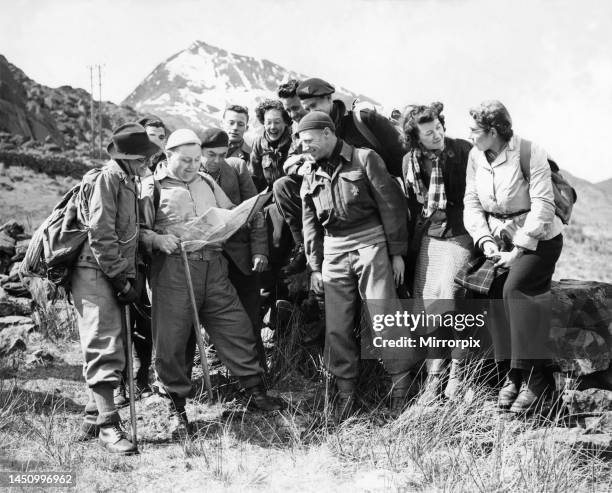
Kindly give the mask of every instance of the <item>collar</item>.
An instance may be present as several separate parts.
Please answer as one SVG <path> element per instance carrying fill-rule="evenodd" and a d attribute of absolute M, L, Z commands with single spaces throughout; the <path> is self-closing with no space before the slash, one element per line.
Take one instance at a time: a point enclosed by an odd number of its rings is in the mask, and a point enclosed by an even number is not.
<path fill-rule="evenodd" d="M 120 176 L 121 180 L 126 181 L 135 181 L 135 175 L 130 172 L 131 170 L 125 166 L 120 164 L 116 160 L 112 159 L 107 163 L 108 167 Z"/>

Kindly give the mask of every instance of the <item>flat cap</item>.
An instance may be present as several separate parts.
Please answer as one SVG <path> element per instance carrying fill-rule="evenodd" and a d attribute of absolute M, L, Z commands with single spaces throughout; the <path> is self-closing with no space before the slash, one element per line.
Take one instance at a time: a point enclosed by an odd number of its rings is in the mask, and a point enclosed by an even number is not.
<path fill-rule="evenodd" d="M 314 129 L 322 130 L 325 128 L 329 128 L 333 132 L 335 132 L 335 126 L 330 116 L 323 112 L 319 111 L 313 111 L 304 116 L 299 122 L 297 132 L 298 134 L 303 131 Z"/>
<path fill-rule="evenodd" d="M 221 129 L 217 128 L 211 128 L 206 130 L 202 133 L 201 142 L 201 148 L 207 148 L 228 147 L 229 143 L 229 138 L 226 132 Z"/>
<path fill-rule="evenodd" d="M 326 96 L 334 93 L 335 89 L 333 85 L 319 78 L 310 78 L 301 82 L 297 88 L 296 92 L 300 99 L 306 99 L 316 97 Z"/>
<path fill-rule="evenodd" d="M 179 146 L 188 144 L 192 144 L 201 145 L 201 141 L 194 131 L 190 129 L 186 129 L 182 128 L 184 129 L 179 129 L 171 133 L 166 144 L 166 150 L 170 150 Z"/>

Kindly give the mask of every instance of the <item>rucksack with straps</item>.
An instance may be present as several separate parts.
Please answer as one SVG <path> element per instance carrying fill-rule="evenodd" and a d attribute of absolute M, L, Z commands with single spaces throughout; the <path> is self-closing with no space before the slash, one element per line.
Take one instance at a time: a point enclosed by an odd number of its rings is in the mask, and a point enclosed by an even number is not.
<path fill-rule="evenodd" d="M 80 251 L 88 237 L 89 228 L 85 222 L 88 215 L 87 210 L 89 197 L 87 195 L 100 174 L 102 168 L 96 168 L 87 172 L 80 183 L 67 192 L 35 232 L 29 243 L 28 248 L 19 270 L 20 274 L 24 276 L 34 276 L 48 279 L 55 288 L 61 287 L 68 290 L 72 268 Z"/>
<path fill-rule="evenodd" d="M 566 226 L 569 222 L 574 204 L 577 199 L 577 194 L 575 190 L 561 174 L 560 169 L 556 162 L 548 158 L 548 163 L 551 170 L 551 177 L 554 195 L 555 213 L 562 221 Z M 521 169 L 523 176 L 528 183 L 530 182 L 531 150 L 531 142 L 527 140 L 521 139 L 519 155 Z"/>

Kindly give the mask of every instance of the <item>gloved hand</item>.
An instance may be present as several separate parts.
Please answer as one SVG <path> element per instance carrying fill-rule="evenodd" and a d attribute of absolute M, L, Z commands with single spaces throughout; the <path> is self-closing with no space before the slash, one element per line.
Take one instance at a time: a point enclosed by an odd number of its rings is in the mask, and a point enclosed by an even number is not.
<path fill-rule="evenodd" d="M 134 280 L 128 280 L 128 284 L 129 288 L 128 288 L 127 292 L 117 293 L 117 299 L 120 304 L 126 305 L 137 302 L 139 299 L 139 295 L 138 291 L 134 288 Z"/>
<path fill-rule="evenodd" d="M 138 300 L 138 294 L 134 287 L 134 280 L 129 280 L 124 272 L 109 280 L 114 291 L 118 301 L 122 304 L 129 304 Z"/>

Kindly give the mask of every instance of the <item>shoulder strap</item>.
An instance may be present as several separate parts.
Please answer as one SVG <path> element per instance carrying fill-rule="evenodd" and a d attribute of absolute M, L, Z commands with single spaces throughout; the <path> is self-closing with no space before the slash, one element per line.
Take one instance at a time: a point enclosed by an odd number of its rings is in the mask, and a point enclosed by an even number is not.
<path fill-rule="evenodd" d="M 519 156 L 520 163 L 521 169 L 523 176 L 528 183 L 530 182 L 530 171 L 531 149 L 531 142 L 525 139 L 521 139 L 520 143 Z"/>
<path fill-rule="evenodd" d="M 201 176 L 211 189 L 214 194 L 215 188 L 215 183 L 214 179 L 204 172 L 199 172 L 197 173 Z"/>
<path fill-rule="evenodd" d="M 358 110 L 351 111 L 354 123 L 358 130 L 362 135 L 370 144 L 376 152 L 380 154 L 382 151 L 382 147 L 379 141 L 376 137 L 363 121 L 361 114 L 361 110 L 357 109 Z"/>
<path fill-rule="evenodd" d="M 161 186 L 159 181 L 154 179 L 153 181 L 154 185 L 153 196 L 154 210 L 156 214 L 159 208 L 161 197 Z"/>

